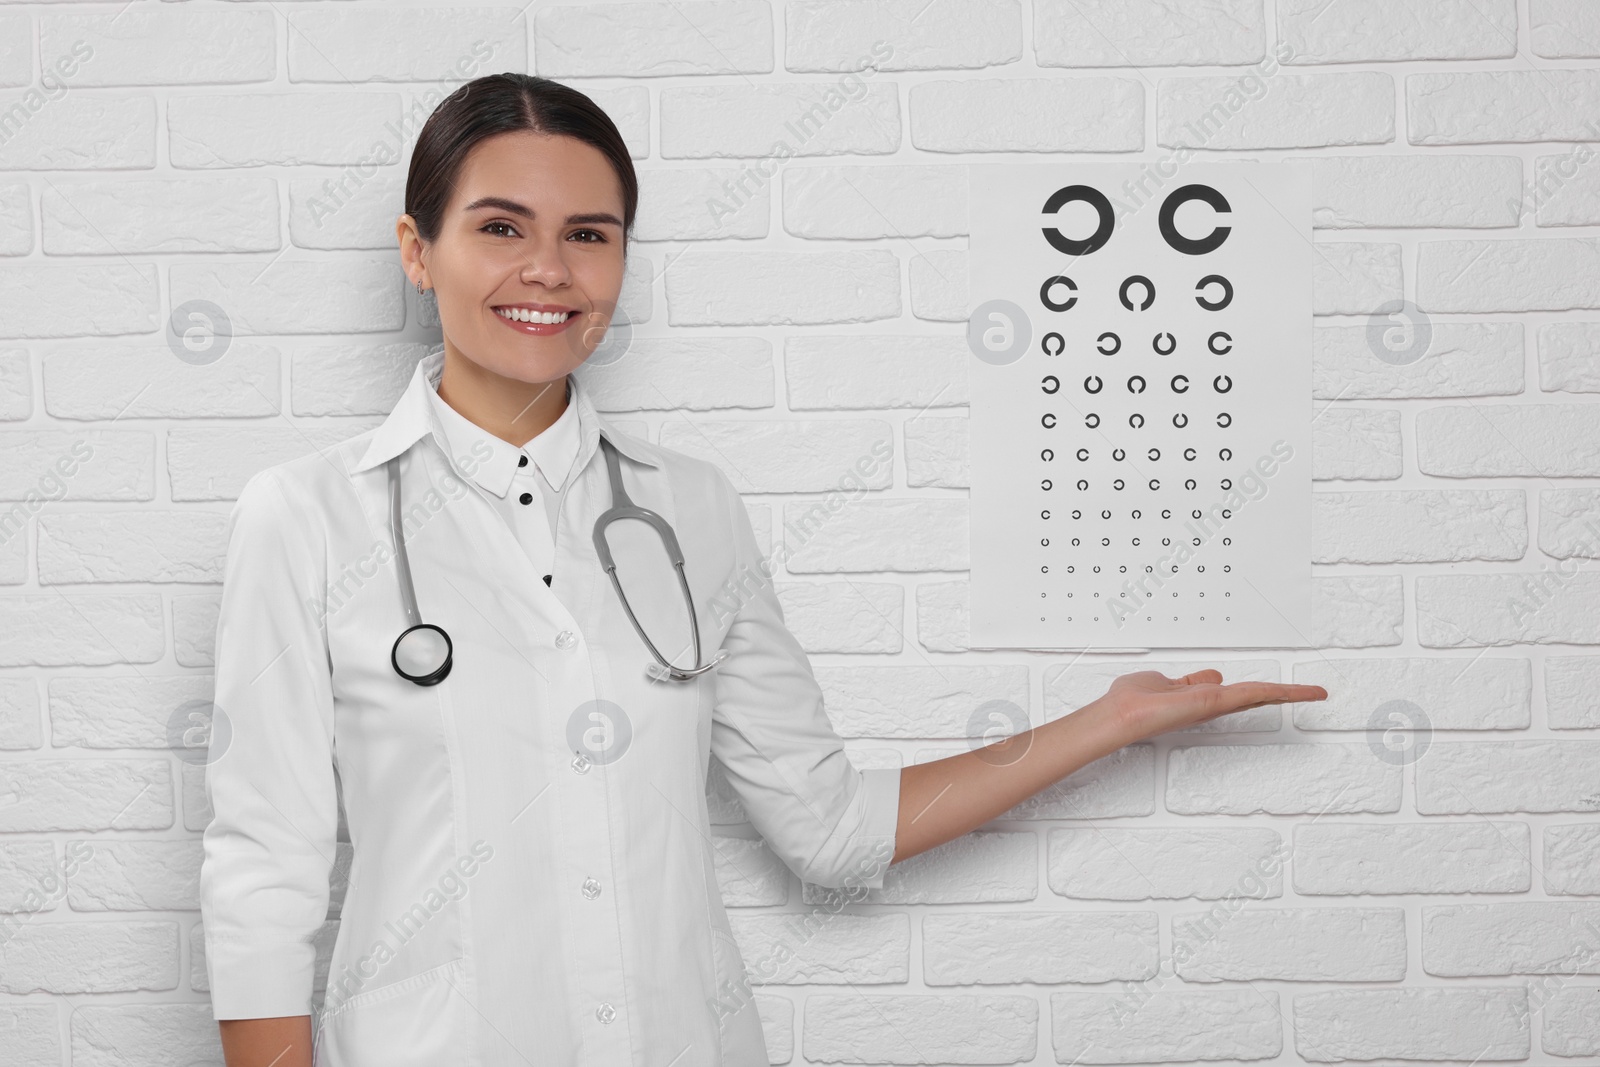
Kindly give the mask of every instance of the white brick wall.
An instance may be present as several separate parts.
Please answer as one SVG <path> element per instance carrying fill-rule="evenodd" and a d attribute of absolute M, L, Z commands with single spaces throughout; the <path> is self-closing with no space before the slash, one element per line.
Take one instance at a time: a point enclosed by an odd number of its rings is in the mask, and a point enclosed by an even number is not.
<path fill-rule="evenodd" d="M 196 904 L 199 834 L 207 819 L 199 769 L 170 746 L 184 706 L 207 698 L 226 512 L 251 473 L 379 422 L 438 329 L 397 268 L 392 231 L 416 129 L 459 80 L 510 68 L 572 81 L 614 116 L 641 171 L 641 209 L 623 302 L 637 328 L 631 358 L 584 372 L 601 403 L 664 445 L 720 460 L 748 498 L 762 542 L 792 549 L 778 592 L 860 765 L 910 764 L 965 750 L 987 702 L 1035 725 L 1071 712 L 1132 668 L 1323 684 L 1328 702 L 1255 710 L 1113 753 L 976 832 L 899 866 L 859 903 L 794 878 L 759 841 L 737 836 L 744 814 L 713 772 L 723 885 L 777 1063 L 1600 1062 L 1600 152 L 1600 3 L 1574 0 L 667 0 L 620 4 L 346 2 L 146 4 L 0 0 L 0 995 L 0 1061 L 12 1065 L 220 1063 Z M 1198 158 L 1311 158 L 1315 184 L 1314 577 L 1319 613 L 1306 650 L 1069 656 L 967 649 L 966 193 L 962 163 L 1000 160 L 1157 159 L 1185 147 Z M 167 347 L 167 317 L 195 299 L 224 306 L 236 335 L 225 360 L 195 368 Z M 874 444 L 898 456 L 830 501 Z M 330 950 L 350 848 L 342 845 L 323 952 Z M 1406 300 L 1414 330 L 1377 312 Z"/>

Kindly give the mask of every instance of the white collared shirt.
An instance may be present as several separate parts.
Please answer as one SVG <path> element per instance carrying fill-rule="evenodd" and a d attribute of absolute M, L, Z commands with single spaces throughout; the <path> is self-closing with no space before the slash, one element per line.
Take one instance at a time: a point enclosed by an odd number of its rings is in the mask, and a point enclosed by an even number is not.
<path fill-rule="evenodd" d="M 259 471 L 243 488 L 229 518 L 229 546 L 216 638 L 214 723 L 205 783 L 214 816 L 204 831 L 200 894 L 211 1001 L 216 1019 L 310 1014 L 323 958 L 329 991 L 318 1033 L 318 1067 L 591 1065 L 765 1067 L 767 1050 L 719 889 L 718 862 L 737 878 L 743 852 L 719 856 L 708 823 L 707 774 L 715 754 L 730 796 L 784 864 L 812 884 L 881 887 L 895 843 L 900 768 L 856 769 L 831 724 L 805 653 L 787 628 L 741 497 L 717 466 L 617 432 L 575 388 L 579 447 L 555 513 L 554 587 L 547 587 L 479 484 L 456 473 L 426 391 L 443 358 L 437 350 L 420 362 L 407 389 L 383 424 L 334 447 Z M 593 524 L 612 500 L 600 436 L 614 444 L 627 493 L 676 528 L 707 661 L 719 647 L 730 653 L 718 669 L 689 682 L 655 681 L 644 670 L 651 661 L 595 555 Z M 420 615 L 451 635 L 454 667 L 440 684 L 422 688 L 395 675 L 389 655 L 405 623 L 389 527 L 386 461 L 398 456 L 405 534 Z M 637 566 L 628 595 L 645 626 L 687 624 L 677 582 L 654 538 L 613 540 L 620 572 Z M 328 959 L 330 876 L 337 850 L 340 796 L 354 853 Z"/>
<path fill-rule="evenodd" d="M 493 496 L 496 508 L 547 583 L 551 582 L 554 553 L 555 517 L 563 487 L 578 452 L 580 411 L 571 398 L 577 386 L 570 375 L 567 380 L 565 408 L 555 422 L 519 448 L 472 422 L 440 397 L 438 391 L 440 370 L 427 379 L 427 396 L 442 425 L 458 467 Z"/>

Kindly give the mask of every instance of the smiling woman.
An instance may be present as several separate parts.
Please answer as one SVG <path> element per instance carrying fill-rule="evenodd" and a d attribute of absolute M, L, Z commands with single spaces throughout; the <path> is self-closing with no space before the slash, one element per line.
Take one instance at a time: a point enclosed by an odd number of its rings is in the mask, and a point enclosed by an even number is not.
<path fill-rule="evenodd" d="M 554 82 L 525 75 L 502 74 L 471 81 L 442 103 L 424 128 L 409 166 L 406 212 L 396 223 L 402 264 L 419 291 L 434 289 L 446 329 L 444 368 L 438 396 L 499 436 L 524 441 L 553 423 L 566 406 L 565 377 L 596 347 L 616 309 L 625 267 L 626 242 L 638 205 L 638 184 L 626 146 L 609 117 L 584 94 Z M 531 346 L 525 338 L 561 338 Z"/>
<path fill-rule="evenodd" d="M 1117 678 L 1107 695 L 1066 716 L 965 753 L 910 766 L 856 768 L 833 725 L 807 654 L 785 621 L 770 571 L 738 489 L 718 465 L 626 434 L 599 412 L 573 370 L 596 353 L 616 310 L 638 195 L 631 159 L 613 122 L 582 93 L 543 78 L 508 73 L 471 81 L 441 104 L 420 132 L 395 233 L 407 277 L 437 294 L 442 343 L 422 359 L 387 419 L 334 448 L 260 469 L 242 488 L 232 513 L 215 644 L 215 705 L 226 709 L 232 737 L 206 764 L 207 823 L 200 886 L 210 997 L 229 1067 L 484 1067 L 530 1063 L 763 1067 L 769 1062 L 759 1011 L 719 888 L 731 861 L 714 846 L 705 794 L 714 756 L 729 793 L 773 856 L 816 887 L 883 889 L 889 867 L 975 829 L 1089 763 L 1141 739 L 1263 704 L 1327 698 L 1320 686 L 1222 682 L 1208 669 L 1174 680 L 1152 670 Z M 342 799 L 353 854 L 320 1007 L 314 996 Z M 447 636 L 441 664 L 401 663 L 398 637 L 429 626 Z M 471 893 L 439 892 L 440 871 L 472 874 Z"/>

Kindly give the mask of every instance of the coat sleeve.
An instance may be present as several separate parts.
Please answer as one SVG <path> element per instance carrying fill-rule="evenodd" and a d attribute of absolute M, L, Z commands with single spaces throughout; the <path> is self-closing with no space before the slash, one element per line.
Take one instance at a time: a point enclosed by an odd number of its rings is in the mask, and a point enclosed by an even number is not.
<path fill-rule="evenodd" d="M 787 627 L 772 582 L 773 561 L 762 558 L 745 505 L 732 483 L 718 470 L 717 479 L 732 525 L 736 552 L 732 586 L 719 591 L 717 601 L 737 611 L 721 646 L 730 654 L 713 673 L 716 687 L 710 745 L 753 825 L 783 862 L 805 881 L 828 887 L 882 887 L 894 850 L 899 806 L 900 767 L 859 769 L 849 759 L 824 707 L 824 698 L 803 648 Z"/>
<path fill-rule="evenodd" d="M 333 758 L 333 703 L 330 664 L 323 625 L 325 553 L 314 512 L 273 468 L 254 475 L 242 490 L 229 518 L 227 559 L 216 635 L 214 721 L 204 781 L 213 815 L 204 832 L 200 898 L 213 1016 L 218 1019 L 311 1015 L 316 934 L 328 916 L 329 874 L 336 850 L 337 808 Z"/>

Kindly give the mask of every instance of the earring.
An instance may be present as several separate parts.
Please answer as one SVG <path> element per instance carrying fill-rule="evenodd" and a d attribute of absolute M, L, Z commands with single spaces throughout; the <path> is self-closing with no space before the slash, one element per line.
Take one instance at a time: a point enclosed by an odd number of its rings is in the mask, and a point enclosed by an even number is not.
<path fill-rule="evenodd" d="M 421 282 L 417 281 L 415 284 L 418 294 L 421 295 L 424 290 Z"/>

